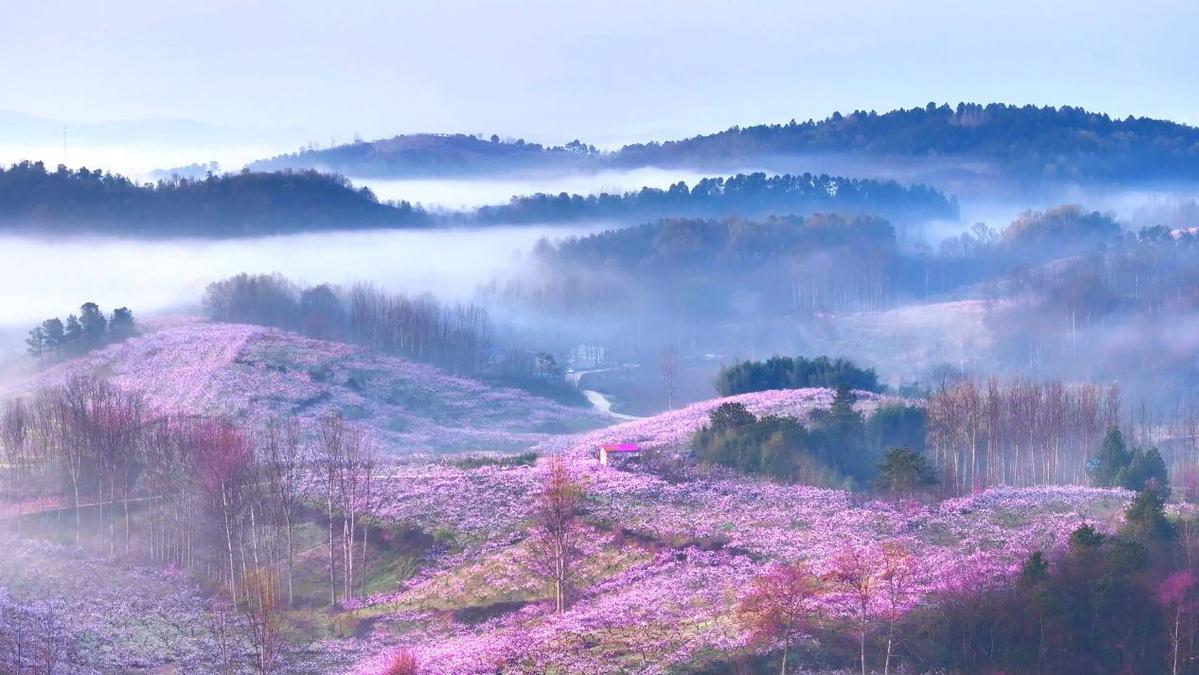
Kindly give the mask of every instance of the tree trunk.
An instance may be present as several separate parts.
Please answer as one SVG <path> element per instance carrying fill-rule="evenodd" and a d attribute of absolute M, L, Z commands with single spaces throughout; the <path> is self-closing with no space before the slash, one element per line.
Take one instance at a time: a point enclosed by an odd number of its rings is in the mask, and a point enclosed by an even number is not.
<path fill-rule="evenodd" d="M 284 509 L 284 515 L 286 531 L 287 563 L 288 607 L 294 607 L 293 578 L 293 528 L 290 511 L 289 509 Z"/>
<path fill-rule="evenodd" d="M 231 532 L 231 526 L 229 521 L 227 497 L 224 488 L 222 488 L 222 507 L 226 538 L 227 551 L 229 566 L 229 571 L 230 595 L 235 607 L 237 602 L 236 583 L 236 577 L 233 552 Z"/>

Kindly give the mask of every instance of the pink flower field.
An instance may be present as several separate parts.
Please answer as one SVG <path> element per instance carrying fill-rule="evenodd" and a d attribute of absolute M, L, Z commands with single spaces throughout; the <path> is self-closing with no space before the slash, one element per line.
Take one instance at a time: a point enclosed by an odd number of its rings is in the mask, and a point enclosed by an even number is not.
<path fill-rule="evenodd" d="M 454 530 L 465 548 L 442 558 L 395 593 L 376 596 L 358 606 L 357 614 L 376 618 L 371 639 L 379 651 L 360 660 L 354 673 L 378 673 L 400 646 L 414 650 L 428 673 L 600 673 L 616 664 L 630 672 L 666 673 L 675 665 L 700 663 L 717 651 L 748 649 L 747 637 L 734 619 L 733 607 L 748 581 L 775 561 L 806 561 L 818 574 L 827 571 L 838 553 L 853 547 L 875 556 L 887 544 L 903 545 L 917 565 L 903 603 L 915 607 L 935 593 L 965 588 L 979 590 L 1013 575 L 1031 551 L 1057 552 L 1074 529 L 1086 522 L 1108 532 L 1116 526 L 1131 493 L 1080 487 L 1000 488 L 941 503 L 862 501 L 847 492 L 712 475 L 672 484 L 651 475 L 604 467 L 580 452 L 571 463 L 587 484 L 593 533 L 588 539 L 588 572 L 572 609 L 555 616 L 543 590 L 520 567 L 522 532 L 543 467 L 465 469 L 429 463 L 402 463 L 391 473 L 379 517 Z M 510 610 L 475 626 L 448 618 L 455 611 L 507 602 Z M 823 600 L 830 615 L 846 612 L 845 599 L 832 594 Z M 667 428 L 658 419 L 619 425 L 640 430 Z M 798 393 L 784 405 L 800 405 L 819 394 Z M 695 412 L 680 411 L 668 415 L 680 420 Z"/>
<path fill-rule="evenodd" d="M 554 439 L 542 444 L 541 449 L 549 451 L 565 451 L 578 456 L 593 456 L 602 445 L 616 443 L 634 443 L 646 450 L 678 448 L 688 445 L 694 432 L 708 423 L 710 412 L 724 403 L 741 403 L 756 416 L 775 415 L 805 418 L 814 410 L 828 408 L 832 402 L 834 393 L 831 389 L 810 388 L 766 391 L 738 395 L 697 402 L 680 409 L 645 418 L 614 425 L 576 436 Z M 882 404 L 902 400 L 862 391 L 856 393 L 858 401 L 854 407 L 867 414 Z"/>
<path fill-rule="evenodd" d="M 51 368 L 32 380 L 9 386 L 10 393 L 33 389 L 78 372 L 93 372 L 107 377 L 116 385 L 145 392 L 149 403 L 160 410 L 231 416 L 254 426 L 280 415 L 311 419 L 336 411 L 359 424 L 383 451 L 521 450 L 545 441 L 555 434 L 580 431 L 605 424 L 607 419 L 586 409 L 568 407 L 516 389 L 496 387 L 399 358 L 379 356 L 351 345 L 315 340 L 275 329 L 176 318 L 142 325 L 145 334 Z"/>

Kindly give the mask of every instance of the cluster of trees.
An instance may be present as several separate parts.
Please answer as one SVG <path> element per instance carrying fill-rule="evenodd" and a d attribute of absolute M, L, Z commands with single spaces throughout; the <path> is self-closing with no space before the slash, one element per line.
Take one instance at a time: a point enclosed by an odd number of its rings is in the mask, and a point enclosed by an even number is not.
<path fill-rule="evenodd" d="M 911 158 L 926 162 L 931 158 L 985 160 L 997 165 L 1019 179 L 1126 180 L 1176 179 L 1199 176 L 1199 129 L 1181 124 L 1145 118 L 1116 119 L 1075 107 L 1047 107 L 960 103 L 955 107 L 931 103 L 921 108 L 901 109 L 879 114 L 874 111 L 856 111 L 847 115 L 836 113 L 823 120 L 730 128 L 726 131 L 674 141 L 628 145 L 612 155 L 611 162 L 626 166 L 699 165 L 785 155 L 862 154 L 886 159 Z"/>
<path fill-rule="evenodd" d="M 817 634 L 832 637 L 842 630 L 852 633 L 857 651 L 855 659 L 863 675 L 872 672 L 870 649 L 879 638 L 882 642 L 883 674 L 888 675 L 897 655 L 898 639 L 903 632 L 901 623 L 917 566 L 912 554 L 902 544 L 891 543 L 874 552 L 848 543 L 833 559 L 830 569 L 824 574 L 817 574 L 807 564 L 797 561 L 781 561 L 751 581 L 735 607 L 735 616 L 748 633 L 751 643 L 772 650 L 781 648 L 781 675 L 788 673 L 788 660 L 791 649 L 800 645 L 804 638 Z M 836 621 L 824 614 L 822 600 L 828 596 L 838 596 L 848 609 L 845 617 Z M 884 625 L 877 635 L 870 631 L 880 619 Z"/>
<path fill-rule="evenodd" d="M 971 380 L 945 385 L 928 399 L 928 448 L 931 459 L 947 489 L 963 495 L 981 487 L 1003 484 L 1021 486 L 1068 483 L 1081 484 L 1087 480 L 1089 462 L 1106 430 L 1118 424 L 1120 417 L 1118 390 L 1114 386 L 1104 387 L 1092 384 L 1068 385 L 1055 381 L 1044 383 L 1020 380 L 1004 382 L 993 378 L 981 385 Z"/>
<path fill-rule="evenodd" d="M 862 369 L 851 361 L 840 358 L 834 360 L 824 356 L 812 358 L 775 356 L 763 361 L 748 361 L 722 367 L 716 376 L 715 389 L 722 397 L 768 390 L 806 388 L 845 388 L 862 391 L 881 392 L 883 388 L 874 369 Z"/>
<path fill-rule="evenodd" d="M 732 212 L 747 216 L 803 214 L 829 210 L 848 212 L 866 211 L 900 219 L 953 218 L 958 215 L 958 203 L 934 188 L 922 185 L 903 186 L 895 182 L 809 174 L 768 176 L 764 173 L 756 173 L 701 179 L 692 187 L 681 181 L 665 189 L 644 187 L 638 191 L 619 194 L 604 193 L 587 195 L 561 193 L 557 195 L 540 193 L 514 197 L 508 204 L 480 207 L 472 218 L 483 223 L 516 223 L 619 218 L 640 220 L 665 217 L 712 217 Z"/>
<path fill-rule="evenodd" d="M 360 141 L 319 149 L 314 147 L 254 162 L 248 166 L 253 171 L 269 171 L 309 169 L 332 171 L 357 176 L 378 177 L 449 176 L 531 169 L 545 169 L 568 170 L 582 168 L 599 154 L 594 146 L 575 140 L 560 146 L 546 146 L 521 139 L 503 139 L 494 134 L 485 139 L 480 136 L 461 134 L 408 134 L 368 142 Z"/>
<path fill-rule="evenodd" d="M 1151 480 L 1128 505 L 1121 530 L 1105 535 L 1089 523 L 1080 525 L 1071 535 L 1065 551 L 1033 551 L 1015 577 L 997 579 L 963 570 L 944 580 L 938 590 L 912 610 L 910 602 L 917 564 L 900 542 L 872 548 L 847 543 L 822 574 L 797 561 L 781 561 L 748 583 L 737 604 L 735 615 L 755 643 L 773 653 L 770 659 L 758 658 L 753 664 L 786 673 L 791 650 L 816 635 L 822 646 L 822 658 L 845 667 L 852 661 L 864 675 L 880 665 L 884 674 L 901 664 L 906 672 L 1011 672 L 1074 673 L 1117 672 L 1194 673 L 1199 652 L 1199 536 L 1199 520 L 1189 516 L 1172 523 L 1163 512 L 1169 490 Z M 829 617 L 823 598 L 836 595 L 843 616 Z M 852 648 L 844 638 L 852 634 Z"/>
<path fill-rule="evenodd" d="M 768 476 L 779 480 L 834 487 L 871 484 L 881 466 L 887 472 L 879 487 L 898 492 L 913 490 L 923 485 L 922 479 L 930 471 L 921 463 L 918 476 L 903 474 L 906 468 L 884 451 L 894 448 L 907 448 L 919 455 L 924 446 L 925 420 L 922 408 L 903 405 L 882 406 L 868 418 L 854 409 L 855 396 L 846 387 L 837 388 L 833 404 L 828 410 L 815 410 L 808 425 L 793 417 L 769 415 L 757 418 L 741 403 L 724 403 L 710 413 L 709 423 L 692 435 L 692 447 L 700 462 L 725 466 L 747 473 Z"/>
<path fill-rule="evenodd" d="M 364 345 L 379 351 L 437 365 L 458 372 L 478 374 L 491 359 L 494 328 L 485 309 L 473 304 L 442 304 L 430 295 L 413 296 L 385 292 L 367 284 L 356 284 L 345 293 L 327 284 L 302 288 L 280 275 L 251 275 L 243 273 L 209 285 L 202 301 L 207 317 L 215 321 L 256 324 L 293 330 L 318 339 L 346 341 Z"/>
<path fill-rule="evenodd" d="M 1199 524 L 1192 516 L 1172 524 L 1163 513 L 1167 491 L 1152 483 L 1141 490 L 1127 509 L 1122 530 L 1108 536 L 1084 524 L 1072 533 L 1067 550 L 1061 553 L 1035 552 L 1025 561 L 1021 574 L 997 588 L 967 582 L 942 592 L 931 608 L 912 614 L 901 625 L 909 658 L 924 669 L 972 672 L 1049 672 L 1068 673 L 1119 672 L 1196 673 L 1199 639 L 1199 575 L 1195 569 Z"/>
<path fill-rule="evenodd" d="M 367 188 L 354 188 L 346 178 L 314 171 L 209 175 L 200 179 L 182 178 L 142 185 L 120 175 L 84 168 L 72 170 L 62 166 L 51 172 L 40 162 L 24 162 L 0 169 L 0 228 L 19 231 L 109 233 L 154 236 L 247 236 L 328 229 L 425 226 L 431 222 L 428 214 L 406 202 L 382 205 Z"/>
<path fill-rule="evenodd" d="M 1088 470 L 1091 480 L 1096 486 L 1107 487 L 1121 487 L 1132 490 L 1141 490 L 1152 481 L 1156 485 L 1168 489 L 1169 485 L 1166 465 L 1157 448 L 1134 448 L 1130 451 L 1125 444 L 1124 436 L 1118 427 L 1111 427 L 1105 436 L 1098 453 L 1089 461 Z"/>
<path fill-rule="evenodd" d="M 666 219 L 551 243 L 544 239 L 533 249 L 537 266 L 529 274 L 483 289 L 501 301 L 577 313 L 606 309 L 628 314 L 634 308 L 669 310 L 671 316 L 731 318 L 747 314 L 793 314 L 832 310 L 879 309 L 890 306 L 899 256 L 893 228 L 887 221 L 875 217 L 816 214 L 805 217 L 773 217 L 758 221 L 739 219 Z"/>
<path fill-rule="evenodd" d="M 36 526 L 67 530 L 76 543 L 106 548 L 108 553 L 186 569 L 220 587 L 227 603 L 245 613 L 261 671 L 273 670 L 280 645 L 280 609 L 293 603 L 294 531 L 315 503 L 322 505 L 328 530 L 328 578 L 331 604 L 351 599 L 365 593 L 367 536 L 361 520 L 374 502 L 375 455 L 359 431 L 336 416 L 326 417 L 314 428 L 302 428 L 293 422 L 281 422 L 249 433 L 224 420 L 175 415 L 153 416 L 139 393 L 122 390 L 92 376 L 76 376 L 57 386 L 39 391 L 32 399 L 15 398 L 5 402 L 0 420 L 4 486 L 17 507 L 17 531 L 32 514 L 22 513 L 28 499 L 64 491 L 68 507 L 38 511 Z"/>
<path fill-rule="evenodd" d="M 81 305 L 79 315 L 70 314 L 65 322 L 57 318 L 47 319 L 30 331 L 26 340 L 27 350 L 30 355 L 37 358 L 70 356 L 81 354 L 109 343 L 122 341 L 134 335 L 136 331 L 132 312 L 126 306 L 115 309 L 110 317 L 106 317 L 97 304 L 92 302 L 86 302 Z"/>

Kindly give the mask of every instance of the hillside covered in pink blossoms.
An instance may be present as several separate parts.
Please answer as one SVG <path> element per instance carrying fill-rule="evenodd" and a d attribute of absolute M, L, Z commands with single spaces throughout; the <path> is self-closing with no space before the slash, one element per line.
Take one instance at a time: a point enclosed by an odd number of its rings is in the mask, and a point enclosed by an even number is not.
<path fill-rule="evenodd" d="M 665 673 L 757 649 L 733 615 L 737 600 L 748 582 L 778 561 L 803 561 L 818 573 L 830 570 L 836 557 L 851 547 L 876 556 L 888 545 L 902 545 L 916 562 L 911 585 L 904 591 L 904 612 L 964 589 L 980 590 L 1009 583 L 1032 550 L 1060 555 L 1071 532 L 1087 522 L 1105 533 L 1116 529 L 1130 493 L 1081 487 L 1001 488 L 938 503 L 875 501 L 843 491 L 757 481 L 716 472 L 675 483 L 642 472 L 604 467 L 579 453 L 571 463 L 588 488 L 588 526 L 579 599 L 566 614 L 553 614 L 539 582 L 523 570 L 527 544 L 523 531 L 543 467 L 465 469 L 448 464 L 399 463 L 385 477 L 387 498 L 377 507 L 384 520 L 450 530 L 463 548 L 445 555 L 397 591 L 371 597 L 354 605 L 355 616 L 370 618 L 378 653 L 360 660 L 354 673 L 379 673 L 398 649 L 412 649 L 430 673 L 550 672 L 581 673 L 614 672 Z M 505 609 L 498 616 L 474 625 L 454 618 L 479 605 Z M 821 601 L 828 615 L 848 615 L 849 598 L 834 593 Z M 870 610 L 881 618 L 884 609 L 879 598 Z M 648 420 L 624 426 L 653 424 Z"/>
<path fill-rule="evenodd" d="M 436 452 L 474 450 L 521 450 L 561 434 L 598 427 L 608 420 L 588 409 L 569 407 L 520 390 L 490 385 L 397 357 L 381 356 L 348 344 L 309 339 L 286 331 L 247 325 L 211 323 L 182 318 L 149 323 L 142 335 L 52 367 L 31 380 L 8 385 L 9 393 L 20 393 L 58 382 L 77 373 L 95 373 L 123 388 L 143 392 L 156 410 L 227 417 L 255 428 L 273 419 L 292 418 L 312 421 L 336 411 L 365 431 L 383 452 Z"/>

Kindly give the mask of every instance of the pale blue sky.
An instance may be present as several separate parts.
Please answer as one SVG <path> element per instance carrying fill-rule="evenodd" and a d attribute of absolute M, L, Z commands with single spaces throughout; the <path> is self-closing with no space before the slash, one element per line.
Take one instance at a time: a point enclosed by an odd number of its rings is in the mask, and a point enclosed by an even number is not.
<path fill-rule="evenodd" d="M 0 109 L 76 121 L 177 117 L 224 125 L 294 127 L 315 139 L 421 131 L 484 132 L 554 142 L 578 137 L 605 145 L 648 138 L 676 137 L 741 124 L 823 116 L 836 109 L 888 109 L 936 100 L 1080 105 L 1121 116 L 1132 113 L 1199 123 L 1199 10 L 1194 0 L 1127 3 L 1065 2 L 714 2 L 705 0 L 656 2 L 533 0 L 509 3 L 264 0 L 133 0 L 124 2 L 0 0 Z"/>

